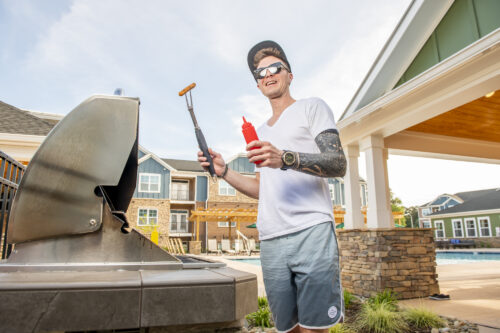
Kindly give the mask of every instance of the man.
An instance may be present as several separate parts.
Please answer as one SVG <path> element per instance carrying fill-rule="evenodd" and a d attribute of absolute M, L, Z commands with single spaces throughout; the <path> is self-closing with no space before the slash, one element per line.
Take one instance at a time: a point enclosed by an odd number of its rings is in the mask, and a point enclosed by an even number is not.
<path fill-rule="evenodd" d="M 250 162 L 262 161 L 256 167 L 261 171 L 256 174 L 256 178 L 245 177 L 227 167 L 220 153 L 210 150 L 217 175 L 241 192 L 259 200 L 257 225 L 261 242 L 261 259 L 265 288 L 276 327 L 279 332 L 325 332 L 343 319 L 343 294 L 341 289 L 338 250 L 334 227 L 333 209 L 326 177 L 341 177 L 345 175 L 346 163 L 332 112 L 323 100 L 316 98 L 296 100 L 291 97 L 289 87 L 293 79 L 290 65 L 282 48 L 274 41 L 263 41 L 252 48 L 248 55 L 248 64 L 262 94 L 269 99 L 272 109 L 272 116 L 257 130 L 260 141 L 252 141 L 246 148 Z M 207 168 L 206 158 L 199 152 L 198 159 L 202 166 Z"/>

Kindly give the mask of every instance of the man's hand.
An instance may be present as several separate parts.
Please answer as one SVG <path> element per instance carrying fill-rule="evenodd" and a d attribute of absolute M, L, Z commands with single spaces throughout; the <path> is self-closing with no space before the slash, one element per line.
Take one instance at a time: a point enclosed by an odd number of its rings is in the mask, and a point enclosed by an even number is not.
<path fill-rule="evenodd" d="M 223 173 L 225 169 L 225 162 L 222 157 L 221 154 L 214 151 L 210 148 L 209 147 L 209 152 L 213 161 L 214 167 L 215 172 L 217 176 L 221 176 Z M 203 152 L 199 151 L 198 154 L 198 160 L 201 166 L 207 171 L 210 164 L 207 162 L 207 158 L 203 155 Z"/>
<path fill-rule="evenodd" d="M 247 145 L 246 150 L 248 151 L 247 156 L 250 162 L 263 161 L 259 164 L 256 164 L 256 167 L 260 167 L 281 168 L 283 164 L 281 157 L 282 157 L 283 151 L 274 146 L 269 142 L 256 140 Z M 251 150 L 255 147 L 259 147 L 261 148 Z"/>

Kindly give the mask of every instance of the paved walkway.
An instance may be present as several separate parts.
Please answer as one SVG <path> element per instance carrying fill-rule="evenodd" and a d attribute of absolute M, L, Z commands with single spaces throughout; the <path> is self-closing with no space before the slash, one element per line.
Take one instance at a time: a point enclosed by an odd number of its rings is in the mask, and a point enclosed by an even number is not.
<path fill-rule="evenodd" d="M 449 317 L 453 317 L 500 329 L 500 261 L 484 262 L 437 266 L 437 270 L 441 293 L 449 294 L 451 299 L 447 301 L 435 301 L 428 299 L 417 299 L 401 301 L 400 304 L 404 306 L 417 306 L 422 305 L 431 309 L 437 313 Z M 260 266 L 229 260 L 239 258 L 235 256 L 213 256 L 209 259 L 225 262 L 230 267 L 236 269 L 253 273 L 257 275 L 259 296 L 265 296 L 265 291 Z M 500 330 L 489 330 L 485 328 L 480 332 L 500 332 Z M 476 251 L 496 251 L 488 249 L 475 249 Z"/>
<path fill-rule="evenodd" d="M 445 316 L 457 318 L 492 327 L 500 328 L 500 261 L 491 261 L 474 263 L 437 266 L 438 279 L 441 291 L 440 293 L 449 294 L 451 299 L 446 301 L 435 301 L 428 299 L 418 299 L 402 301 L 399 303 L 405 306 L 415 306 L 422 305 L 431 309 L 437 313 Z"/>

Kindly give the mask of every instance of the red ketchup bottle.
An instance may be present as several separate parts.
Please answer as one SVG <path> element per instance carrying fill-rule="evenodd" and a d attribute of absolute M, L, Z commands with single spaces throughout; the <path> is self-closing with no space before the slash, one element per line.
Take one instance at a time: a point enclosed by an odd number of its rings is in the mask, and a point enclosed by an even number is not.
<path fill-rule="evenodd" d="M 245 117 L 242 118 L 244 122 L 242 126 L 242 130 L 246 143 L 248 144 L 253 141 L 258 140 L 259 140 L 256 131 L 254 127 L 251 123 L 246 121 Z M 253 162 L 256 164 L 260 164 L 262 161 L 258 160 L 260 161 Z M 253 147 L 252 150 L 261 148 L 259 147 Z"/>

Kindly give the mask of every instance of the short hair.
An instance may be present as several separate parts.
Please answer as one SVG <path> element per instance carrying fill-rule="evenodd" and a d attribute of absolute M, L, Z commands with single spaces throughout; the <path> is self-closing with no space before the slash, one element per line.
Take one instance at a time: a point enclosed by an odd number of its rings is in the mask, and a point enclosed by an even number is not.
<path fill-rule="evenodd" d="M 281 53 L 277 48 L 269 47 L 270 48 L 265 48 L 258 51 L 255 55 L 253 64 L 256 69 L 261 60 L 269 56 L 273 56 L 282 60 L 285 67 L 288 71 L 290 71 Z"/>

